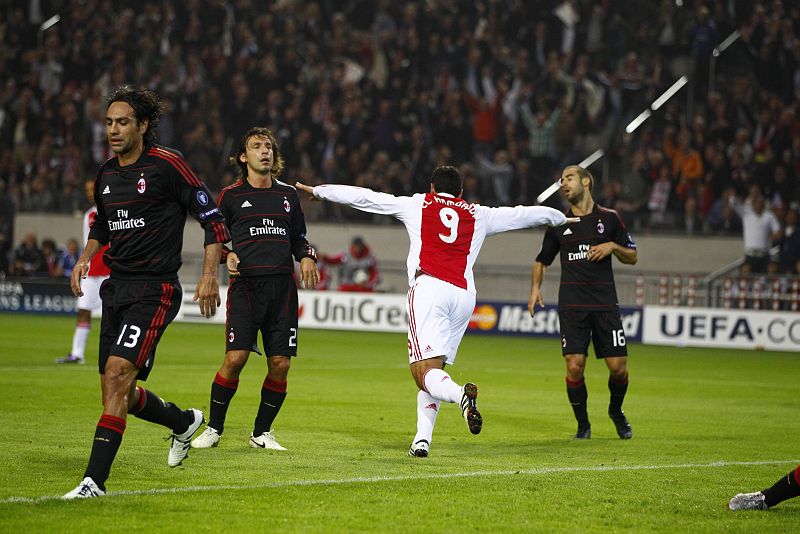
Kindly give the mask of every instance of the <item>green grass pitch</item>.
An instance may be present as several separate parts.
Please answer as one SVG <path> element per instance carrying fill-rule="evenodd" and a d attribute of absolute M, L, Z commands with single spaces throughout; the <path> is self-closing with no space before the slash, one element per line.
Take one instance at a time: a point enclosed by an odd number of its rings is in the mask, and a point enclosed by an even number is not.
<path fill-rule="evenodd" d="M 800 462 L 800 354 L 746 351 L 630 346 L 630 387 L 624 407 L 635 431 L 632 441 L 619 440 L 606 413 L 608 398 L 606 367 L 592 358 L 586 368 L 593 439 L 581 443 L 570 439 L 576 428 L 565 393 L 564 368 L 557 340 L 466 336 L 451 374 L 457 382 L 474 381 L 480 387 L 479 404 L 486 423 L 480 436 L 469 435 L 456 405 L 442 405 L 429 459 L 408 458 L 407 450 L 415 429 L 416 391 L 408 369 L 404 335 L 318 331 L 301 331 L 300 356 L 292 363 L 287 400 L 273 430 L 287 453 L 249 449 L 247 443 L 267 365 L 255 354 L 244 371 L 219 448 L 192 451 L 181 468 L 167 468 L 167 430 L 131 417 L 108 483 L 109 497 L 66 503 L 55 498 L 72 489 L 82 477 L 101 406 L 96 365 L 58 366 L 52 362 L 70 347 L 73 318 L 0 314 L 0 532 L 152 531 L 409 532 L 607 532 L 611 531 L 714 532 L 783 532 L 800 530 L 800 498 L 765 512 L 729 512 L 726 501 L 737 492 L 764 489 Z M 223 358 L 223 329 L 218 325 L 171 324 L 161 342 L 148 388 L 183 407 L 208 408 L 210 383 Z M 90 337 L 89 362 L 96 361 L 97 321 Z"/>

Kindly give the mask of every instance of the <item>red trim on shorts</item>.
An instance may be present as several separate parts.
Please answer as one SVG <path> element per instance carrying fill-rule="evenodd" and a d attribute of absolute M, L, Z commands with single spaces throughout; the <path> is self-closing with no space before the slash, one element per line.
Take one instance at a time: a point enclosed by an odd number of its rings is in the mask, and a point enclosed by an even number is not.
<path fill-rule="evenodd" d="M 234 379 L 227 379 L 223 377 L 218 373 L 215 376 L 215 377 L 213 382 L 222 387 L 229 389 L 235 390 L 238 388 L 239 380 L 238 378 Z"/>
<path fill-rule="evenodd" d="M 111 415 L 103 414 L 98 422 L 97 427 L 105 428 L 123 435 L 126 427 L 126 422 L 125 420 Z"/>
<path fill-rule="evenodd" d="M 276 381 L 266 377 L 263 383 L 262 388 L 271 391 L 279 393 L 285 393 L 287 390 L 287 381 Z"/>
<path fill-rule="evenodd" d="M 146 404 L 147 396 L 146 390 L 142 386 L 137 386 L 137 390 L 139 391 L 139 399 L 137 404 L 128 412 L 134 415 L 140 413 Z"/>
<path fill-rule="evenodd" d="M 577 388 L 583 386 L 586 380 L 582 378 L 580 381 L 571 381 L 567 376 L 566 381 L 567 387 L 573 388 Z"/>
<path fill-rule="evenodd" d="M 231 301 L 231 290 L 234 284 L 237 279 L 236 277 L 231 277 L 230 280 L 227 292 L 226 301 L 226 310 L 225 333 L 225 338 L 227 343 L 229 332 L 230 309 Z"/>
<path fill-rule="evenodd" d="M 410 288 L 408 299 L 409 305 L 409 331 L 410 335 L 409 337 L 412 342 L 411 356 L 417 361 L 421 359 L 421 352 L 416 332 L 416 322 L 414 314 L 413 300 L 416 287 L 416 284 Z"/>
<path fill-rule="evenodd" d="M 164 325 L 166 313 L 171 306 L 171 300 L 174 290 L 172 284 L 168 283 L 161 283 L 162 291 L 160 304 L 152 319 L 144 341 L 137 357 L 136 365 L 139 369 L 144 365 L 155 343 L 160 328 Z"/>
<path fill-rule="evenodd" d="M 800 486 L 800 466 L 798 466 L 796 470 L 795 468 L 794 474 L 794 478 L 796 483 Z"/>

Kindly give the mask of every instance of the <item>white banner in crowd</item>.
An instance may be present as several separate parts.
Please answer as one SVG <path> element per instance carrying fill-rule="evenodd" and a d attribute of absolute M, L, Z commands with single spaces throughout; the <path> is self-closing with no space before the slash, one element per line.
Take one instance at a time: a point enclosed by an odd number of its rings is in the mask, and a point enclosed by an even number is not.
<path fill-rule="evenodd" d="M 645 306 L 643 340 L 645 344 L 684 346 L 780 350 L 785 351 L 800 351 L 800 314 L 795 313 L 747 310 Z"/>

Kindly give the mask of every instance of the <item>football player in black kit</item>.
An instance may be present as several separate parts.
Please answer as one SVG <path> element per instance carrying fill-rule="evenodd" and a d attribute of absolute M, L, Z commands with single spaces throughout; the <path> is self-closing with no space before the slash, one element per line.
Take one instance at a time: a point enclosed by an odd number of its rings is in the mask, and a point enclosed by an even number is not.
<path fill-rule="evenodd" d="M 300 264 L 300 278 L 306 288 L 314 288 L 319 279 L 315 251 L 307 242 L 305 220 L 295 188 L 277 180 L 284 166 L 273 134 L 269 129 L 258 127 L 248 131 L 242 139 L 235 161 L 241 169 L 240 180 L 223 190 L 217 202 L 232 234 L 233 251 L 224 252 L 231 279 L 227 297 L 226 352 L 225 358 L 211 385 L 210 415 L 208 426 L 191 444 L 196 448 L 208 448 L 217 446 L 223 431 L 228 406 L 236 392 L 240 374 L 253 350 L 257 350 L 257 334 L 261 331 L 268 371 L 261 390 L 261 400 L 249 442 L 250 447 L 285 451 L 271 433 L 271 427 L 286 397 L 288 373 L 292 357 L 297 355 L 298 329 L 298 295 L 293 276 L 295 258 Z"/>
<path fill-rule="evenodd" d="M 104 411 L 97 425 L 91 453 L 83 481 L 72 491 L 64 495 L 65 499 L 97 497 L 105 494 L 105 483 L 122 440 L 128 414 L 171 428 L 173 435 L 167 462 L 170 467 L 179 466 L 188 453 L 191 437 L 202 424 L 204 415 L 197 409 L 182 410 L 137 384 L 137 380 L 146 380 L 153 367 L 157 343 L 180 307 L 182 290 L 178 281 L 184 228 L 187 212 L 200 222 L 205 232 L 205 253 L 203 269 L 194 297 L 206 317 L 213 315 L 220 302 L 217 274 L 223 244 L 230 239 L 224 220 L 208 191 L 176 151 L 154 144 L 162 107 L 153 91 L 122 86 L 107 97 L 106 128 L 111 149 L 115 155 L 101 166 L 97 173 L 94 196 L 97 206 L 97 215 L 90 229 L 88 242 L 73 271 L 70 284 L 76 297 L 81 295 L 81 280 L 87 276 L 89 261 L 104 244 L 111 244 L 104 257 L 111 270 L 110 278 L 101 285 L 102 314 L 99 353 L 99 365 Z"/>
<path fill-rule="evenodd" d="M 590 340 L 597 358 L 604 358 L 610 373 L 608 384 L 610 395 L 608 413 L 621 439 L 632 438 L 632 429 L 622 410 L 622 404 L 628 387 L 627 348 L 619 310 L 612 268 L 612 255 L 623 263 L 633 265 L 638 261 L 636 245 L 616 211 L 596 205 L 591 194 L 594 179 L 590 172 L 578 166 L 568 166 L 563 170 L 561 178 L 561 191 L 570 205 L 567 217 L 580 217 L 580 223 L 546 230 L 541 249 L 535 261 L 532 272 L 532 284 L 528 310 L 533 317 L 536 304 L 544 305 L 541 288 L 545 270 L 559 253 L 562 267 L 558 303 L 562 351 L 567 367 L 567 393 L 578 423 L 578 429 L 575 438 L 586 439 L 591 438 L 591 427 L 587 412 L 587 391 L 584 381 L 584 373 Z"/>

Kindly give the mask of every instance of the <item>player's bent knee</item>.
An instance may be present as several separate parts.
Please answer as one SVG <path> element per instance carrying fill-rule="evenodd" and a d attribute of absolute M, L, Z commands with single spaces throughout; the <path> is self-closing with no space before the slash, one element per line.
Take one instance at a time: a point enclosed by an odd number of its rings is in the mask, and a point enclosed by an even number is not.
<path fill-rule="evenodd" d="M 228 351 L 223 364 L 223 368 L 226 372 L 226 377 L 237 377 L 244 367 L 247 362 L 249 355 L 249 351 Z"/>
<path fill-rule="evenodd" d="M 624 377 L 627 373 L 627 357 L 610 357 L 606 359 L 606 363 L 608 367 L 609 371 L 612 376 L 619 377 Z"/>
<path fill-rule="evenodd" d="M 288 375 L 291 363 L 291 357 L 285 356 L 279 356 L 271 356 L 267 358 L 268 362 L 268 369 L 269 373 L 284 376 Z"/>
<path fill-rule="evenodd" d="M 412 375 L 419 389 L 424 391 L 426 390 L 424 381 L 426 373 L 431 369 L 444 369 L 444 357 L 437 357 L 413 362 L 410 367 Z"/>

